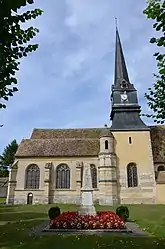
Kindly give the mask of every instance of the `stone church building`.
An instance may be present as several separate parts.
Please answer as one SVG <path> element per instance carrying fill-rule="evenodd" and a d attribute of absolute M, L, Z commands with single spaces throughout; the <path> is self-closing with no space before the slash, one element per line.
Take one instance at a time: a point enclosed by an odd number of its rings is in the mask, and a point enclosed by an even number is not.
<path fill-rule="evenodd" d="M 34 129 L 30 138 L 22 140 L 16 154 L 16 159 L 10 172 L 8 187 L 7 200 L 7 204 L 35 204 L 58 203 L 80 203 L 80 197 L 82 181 L 83 164 L 90 164 L 93 189 L 93 196 L 94 202 L 103 205 L 128 204 L 144 204 L 165 203 L 165 158 L 164 153 L 165 127 L 161 126 L 155 126 L 149 127 L 140 119 L 140 107 L 138 101 L 135 85 L 130 82 L 123 53 L 118 30 L 116 30 L 115 74 L 111 92 L 111 111 L 110 118 L 112 122 L 112 127 L 72 129 Z"/>

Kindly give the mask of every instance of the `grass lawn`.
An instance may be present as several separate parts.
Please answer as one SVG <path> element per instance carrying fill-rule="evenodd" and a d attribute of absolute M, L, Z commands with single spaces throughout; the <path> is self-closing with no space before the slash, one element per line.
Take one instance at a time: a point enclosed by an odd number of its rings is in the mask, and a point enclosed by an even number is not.
<path fill-rule="evenodd" d="M 140 226 L 148 232 L 150 236 L 146 238 L 138 237 L 101 236 L 75 236 L 71 235 L 65 236 L 55 236 L 29 237 L 29 231 L 34 227 L 41 224 L 47 217 L 47 212 L 51 205 L 40 205 L 32 206 L 28 205 L 22 206 L 6 206 L 0 203 L 0 249 L 39 249 L 43 248 L 46 249 L 53 248 L 62 249 L 66 248 L 71 249 L 93 249 L 100 248 L 104 249 L 110 248 L 117 249 L 128 248 L 141 249 L 149 247 L 152 249 L 161 248 L 165 247 L 165 206 L 161 205 L 129 205 L 130 214 L 131 218 L 135 220 Z M 72 205 L 59 205 L 62 211 L 66 211 L 77 210 L 76 206 Z M 98 205 L 97 210 L 115 210 L 111 207 L 99 207 Z"/>
<path fill-rule="evenodd" d="M 6 198 L 4 198 L 0 197 L 0 204 L 4 203 L 6 200 Z"/>

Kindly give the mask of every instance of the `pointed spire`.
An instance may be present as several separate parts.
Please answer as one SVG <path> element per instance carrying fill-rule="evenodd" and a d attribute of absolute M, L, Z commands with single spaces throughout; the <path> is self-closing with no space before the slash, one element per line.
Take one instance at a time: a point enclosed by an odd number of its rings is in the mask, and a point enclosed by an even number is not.
<path fill-rule="evenodd" d="M 116 24 L 116 43 L 115 60 L 115 76 L 114 83 L 117 87 L 118 84 L 119 86 L 122 81 L 123 80 L 124 80 L 128 83 L 129 83 L 129 79 L 126 65 L 123 52 L 122 47 L 118 30 L 117 23 L 117 18 L 115 18 Z"/>

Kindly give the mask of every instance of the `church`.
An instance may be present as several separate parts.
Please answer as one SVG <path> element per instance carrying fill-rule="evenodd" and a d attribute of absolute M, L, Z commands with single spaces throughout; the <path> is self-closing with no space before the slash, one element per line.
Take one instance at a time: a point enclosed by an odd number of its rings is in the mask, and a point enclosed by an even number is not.
<path fill-rule="evenodd" d="M 101 205 L 134 204 L 165 204 L 165 148 L 164 144 L 165 138 L 165 126 L 147 126 L 140 117 L 140 106 L 138 102 L 136 87 L 130 80 L 128 74 L 118 30 L 116 30 L 115 72 L 111 92 L 111 114 L 110 112 L 111 127 L 106 126 L 98 128 L 64 129 L 34 129 L 29 139 L 23 139 L 20 144 L 15 156 L 15 161 L 10 171 L 6 204 L 41 204 L 58 203 L 79 204 L 81 196 L 82 177 L 83 171 L 83 164 L 90 165 L 92 181 L 94 203 Z"/>

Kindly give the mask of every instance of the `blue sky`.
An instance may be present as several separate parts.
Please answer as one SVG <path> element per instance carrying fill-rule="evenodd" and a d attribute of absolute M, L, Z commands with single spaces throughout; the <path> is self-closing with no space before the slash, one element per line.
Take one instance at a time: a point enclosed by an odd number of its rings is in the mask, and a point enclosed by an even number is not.
<path fill-rule="evenodd" d="M 16 139 L 19 143 L 22 138 L 28 138 L 34 128 L 65 128 L 88 127 L 103 127 L 105 123 L 110 125 L 109 117 L 110 109 L 110 89 L 113 82 L 114 68 L 115 32 L 115 17 L 118 17 L 118 25 L 123 48 L 130 78 L 138 91 L 139 102 L 142 107 L 143 112 L 148 112 L 148 107 L 144 98 L 144 94 L 154 81 L 153 72 L 156 72 L 156 64 L 153 54 L 156 50 L 155 46 L 149 43 L 149 40 L 154 34 L 151 21 L 146 19 L 143 10 L 146 6 L 146 0 L 110 0 L 48 0 L 50 1 L 40 0 L 33 7 L 41 8 L 44 12 L 42 16 L 35 20 L 28 23 L 28 26 L 33 25 L 39 28 L 40 32 L 35 39 L 35 42 L 39 43 L 39 49 L 22 60 L 18 75 L 19 85 L 19 92 L 14 95 L 9 101 L 5 110 L 1 110 L 1 116 L 0 123 L 4 124 L 4 128 L 0 128 L 1 135 L 0 144 L 0 152 L 11 140 Z M 152 120 L 144 119 L 147 124 L 153 124 Z"/>

